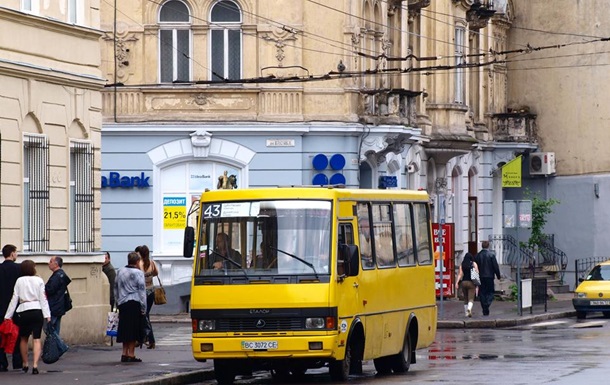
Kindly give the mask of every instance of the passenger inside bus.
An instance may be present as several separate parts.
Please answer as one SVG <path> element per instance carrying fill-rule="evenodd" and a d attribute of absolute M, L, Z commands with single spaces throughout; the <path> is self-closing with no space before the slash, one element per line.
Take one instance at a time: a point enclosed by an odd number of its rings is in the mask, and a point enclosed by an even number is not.
<path fill-rule="evenodd" d="M 231 248 L 231 244 L 229 236 L 225 233 L 217 233 L 214 251 L 210 256 L 212 263 L 213 269 L 231 269 L 240 268 L 237 266 L 242 266 L 242 257 L 239 251 Z M 234 263 L 229 262 L 225 258 L 232 260 Z"/>

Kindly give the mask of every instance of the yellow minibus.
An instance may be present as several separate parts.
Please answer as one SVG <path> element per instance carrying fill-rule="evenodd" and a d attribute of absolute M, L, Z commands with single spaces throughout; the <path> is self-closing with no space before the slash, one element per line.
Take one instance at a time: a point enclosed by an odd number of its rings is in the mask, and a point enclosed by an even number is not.
<path fill-rule="evenodd" d="M 332 380 L 345 381 L 350 374 L 362 372 L 362 361 L 372 360 L 379 374 L 406 372 L 416 360 L 415 350 L 429 347 L 435 338 L 437 318 L 429 197 L 425 191 L 348 189 L 329 187 L 288 187 L 207 191 L 202 194 L 197 210 L 198 226 L 185 231 L 185 256 L 194 258 L 190 306 L 192 322 L 192 352 L 197 361 L 213 360 L 216 378 L 219 384 L 231 384 L 238 375 L 266 369 L 279 379 L 304 375 L 306 369 L 328 367 Z"/>

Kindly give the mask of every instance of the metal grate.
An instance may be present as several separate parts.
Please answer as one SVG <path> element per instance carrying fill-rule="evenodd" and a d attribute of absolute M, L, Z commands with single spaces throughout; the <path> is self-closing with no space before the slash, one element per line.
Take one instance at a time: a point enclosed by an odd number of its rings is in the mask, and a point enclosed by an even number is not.
<path fill-rule="evenodd" d="M 305 320 L 301 318 L 281 317 L 279 318 L 231 318 L 221 319 L 217 321 L 217 331 L 224 331 L 243 332 L 248 331 L 252 332 L 273 331 L 286 331 L 305 330 Z"/>
<path fill-rule="evenodd" d="M 31 251 L 46 251 L 49 247 L 50 230 L 49 221 L 50 214 L 49 195 L 49 148 L 46 137 L 42 136 L 24 136 L 24 143 L 24 245 L 24 250 Z"/>
<path fill-rule="evenodd" d="M 94 204 L 93 181 L 93 151 L 90 143 L 76 142 L 71 142 L 70 165 L 70 230 L 70 242 L 71 250 L 82 252 L 89 252 L 93 251 L 94 243 Z"/>

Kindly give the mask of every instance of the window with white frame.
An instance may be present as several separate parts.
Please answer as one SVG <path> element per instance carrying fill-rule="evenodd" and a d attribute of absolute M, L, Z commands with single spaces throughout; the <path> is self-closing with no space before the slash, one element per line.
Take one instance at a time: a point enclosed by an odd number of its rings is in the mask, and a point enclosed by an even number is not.
<path fill-rule="evenodd" d="M 40 7 L 39 0 L 21 0 L 21 10 L 23 11 L 32 13 L 37 14 L 39 13 Z"/>
<path fill-rule="evenodd" d="M 242 17 L 241 10 L 235 2 L 223 0 L 215 4 L 211 10 L 210 21 L 211 36 L 210 43 L 212 80 L 233 79 L 241 79 L 242 57 Z"/>
<path fill-rule="evenodd" d="M 456 67 L 465 64 L 465 28 L 461 26 L 457 26 L 455 30 L 455 63 Z M 457 67 L 455 71 L 455 102 L 461 104 L 465 104 L 465 68 L 461 67 Z"/>
<path fill-rule="evenodd" d="M 176 164 L 160 169 L 159 182 L 154 185 L 156 195 L 160 201 L 159 214 L 154 216 L 160 219 L 156 224 L 154 235 L 153 245 L 156 255 L 182 255 L 184 231 L 185 225 L 196 226 L 197 219 L 195 215 L 188 216 L 188 212 L 193 202 L 198 200 L 202 193 L 206 190 L 215 190 L 219 188 L 219 183 L 225 173 L 230 177 L 234 177 L 238 186 L 241 179 L 241 173 L 239 169 L 222 163 L 206 162 L 186 162 Z"/>
<path fill-rule="evenodd" d="M 48 250 L 50 237 L 49 226 L 50 209 L 49 200 L 50 191 L 49 180 L 49 148 L 46 136 L 34 135 L 28 135 L 24 137 L 23 146 L 23 167 L 24 173 L 23 178 L 23 235 L 24 251 L 34 251 L 39 252 Z"/>
<path fill-rule="evenodd" d="M 191 75 L 191 19 L 189 10 L 184 2 L 176 0 L 172 0 L 165 3 L 161 8 L 159 16 L 159 23 L 160 31 L 159 39 L 160 43 L 159 54 L 159 61 L 160 83 L 167 83 L 185 81 L 190 81 Z"/>
<path fill-rule="evenodd" d="M 82 0 L 68 0 L 68 22 L 73 24 L 77 24 L 79 20 L 79 3 L 80 5 Z"/>
<path fill-rule="evenodd" d="M 70 250 L 80 252 L 89 252 L 93 251 L 94 243 L 94 202 L 93 179 L 93 153 L 92 144 L 85 142 L 71 142 L 70 147 Z"/>

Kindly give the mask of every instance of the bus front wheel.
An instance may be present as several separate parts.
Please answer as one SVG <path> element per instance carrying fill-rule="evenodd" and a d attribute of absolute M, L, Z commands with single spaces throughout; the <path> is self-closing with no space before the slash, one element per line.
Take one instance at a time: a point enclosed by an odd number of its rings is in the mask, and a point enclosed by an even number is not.
<path fill-rule="evenodd" d="M 352 357 L 352 347 L 349 342 L 346 347 L 345 356 L 343 360 L 338 360 L 334 361 L 329 364 L 329 371 L 332 381 L 347 381 L 349 376 L 350 372 Z"/>
<path fill-rule="evenodd" d="M 234 365 L 231 365 L 231 360 L 214 360 L 214 366 L 215 378 L 219 385 L 231 385 L 234 383 L 236 372 L 234 369 Z"/>

